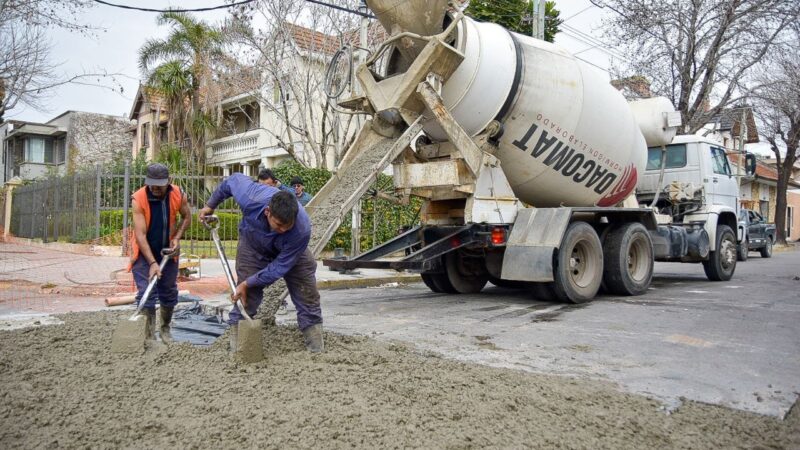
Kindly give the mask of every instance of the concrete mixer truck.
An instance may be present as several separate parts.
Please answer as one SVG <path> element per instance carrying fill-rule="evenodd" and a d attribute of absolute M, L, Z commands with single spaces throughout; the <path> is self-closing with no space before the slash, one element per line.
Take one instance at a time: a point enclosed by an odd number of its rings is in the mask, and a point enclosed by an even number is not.
<path fill-rule="evenodd" d="M 425 284 L 436 293 L 476 293 L 488 283 L 529 288 L 541 297 L 580 303 L 593 299 L 599 291 L 620 295 L 640 295 L 650 287 L 654 261 L 701 263 L 709 280 L 730 280 L 736 267 L 738 188 L 723 147 L 696 135 L 675 137 L 681 119 L 667 99 L 657 98 L 629 103 L 591 68 L 556 45 L 507 31 L 498 25 L 473 21 L 444 0 L 371 0 L 367 2 L 390 37 L 353 72 L 361 94 L 339 101 L 340 106 L 370 116 L 347 157 L 353 162 L 384 139 L 393 166 L 396 195 L 403 201 L 414 195 L 422 199 L 421 224 L 379 247 L 349 259 L 326 260 L 324 264 L 334 269 L 385 268 L 419 271 Z M 754 170 L 754 158 L 748 158 L 747 171 Z M 385 257 L 406 250 L 402 259 Z"/>

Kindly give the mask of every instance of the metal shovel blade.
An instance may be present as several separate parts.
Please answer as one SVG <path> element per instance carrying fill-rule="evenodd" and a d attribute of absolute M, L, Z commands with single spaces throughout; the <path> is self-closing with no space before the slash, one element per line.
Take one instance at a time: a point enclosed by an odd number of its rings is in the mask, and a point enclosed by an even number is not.
<path fill-rule="evenodd" d="M 239 321 L 237 325 L 238 329 L 238 338 L 236 351 L 234 357 L 238 360 L 244 363 L 254 363 L 262 360 L 265 358 L 263 350 L 262 335 L 262 320 L 257 319 L 245 320 Z"/>
<path fill-rule="evenodd" d="M 127 320 L 120 321 L 117 325 L 112 336 L 111 351 L 114 353 L 124 353 L 131 354 L 144 352 L 145 348 L 146 334 L 146 315 L 139 315 L 134 318 Z"/>

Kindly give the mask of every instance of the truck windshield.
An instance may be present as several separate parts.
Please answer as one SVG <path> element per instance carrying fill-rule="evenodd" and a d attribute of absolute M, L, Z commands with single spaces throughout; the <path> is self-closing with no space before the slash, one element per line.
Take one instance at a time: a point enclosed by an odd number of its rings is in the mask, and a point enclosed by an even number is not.
<path fill-rule="evenodd" d="M 683 144 L 674 144 L 666 147 L 667 151 L 666 154 L 665 169 L 685 167 L 687 162 L 686 155 L 686 146 Z M 661 147 L 650 147 L 648 150 L 648 157 L 646 170 L 661 170 L 661 161 L 662 151 Z"/>

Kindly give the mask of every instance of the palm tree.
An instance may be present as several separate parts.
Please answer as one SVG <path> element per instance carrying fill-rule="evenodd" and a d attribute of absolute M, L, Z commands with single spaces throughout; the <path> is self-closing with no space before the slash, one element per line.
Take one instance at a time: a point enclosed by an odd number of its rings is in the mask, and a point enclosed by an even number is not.
<path fill-rule="evenodd" d="M 219 100 L 212 94 L 216 91 L 213 85 L 212 69 L 215 62 L 221 56 L 224 39 L 221 31 L 186 13 L 180 12 L 167 12 L 159 15 L 157 21 L 158 25 L 168 25 L 173 28 L 165 39 L 148 39 L 139 51 L 139 66 L 149 84 L 160 91 L 165 97 L 170 105 L 170 120 L 175 137 L 180 140 L 187 134 L 190 138 L 193 160 L 203 168 L 205 163 L 205 137 L 208 132 L 213 131 L 215 114 L 213 112 Z"/>

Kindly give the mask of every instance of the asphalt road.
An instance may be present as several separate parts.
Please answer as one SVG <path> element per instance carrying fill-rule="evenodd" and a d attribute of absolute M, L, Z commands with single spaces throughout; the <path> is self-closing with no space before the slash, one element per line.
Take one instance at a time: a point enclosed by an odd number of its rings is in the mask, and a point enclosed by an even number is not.
<path fill-rule="evenodd" d="M 751 259 L 738 265 L 733 281 L 708 282 L 699 264 L 657 264 L 653 285 L 646 295 L 635 297 L 602 296 L 586 306 L 536 301 L 529 292 L 509 290 L 488 285 L 479 295 L 451 295 L 431 293 L 423 284 L 322 292 L 326 329 L 339 333 L 367 335 L 386 340 L 398 340 L 414 344 L 420 350 L 433 351 L 455 359 L 534 372 L 608 380 L 627 392 L 642 394 L 662 400 L 668 410 L 679 406 L 683 398 L 781 417 L 786 414 L 800 394 L 800 252 L 784 252 L 765 260 L 753 253 Z M 292 321 L 292 313 L 281 321 Z"/>

